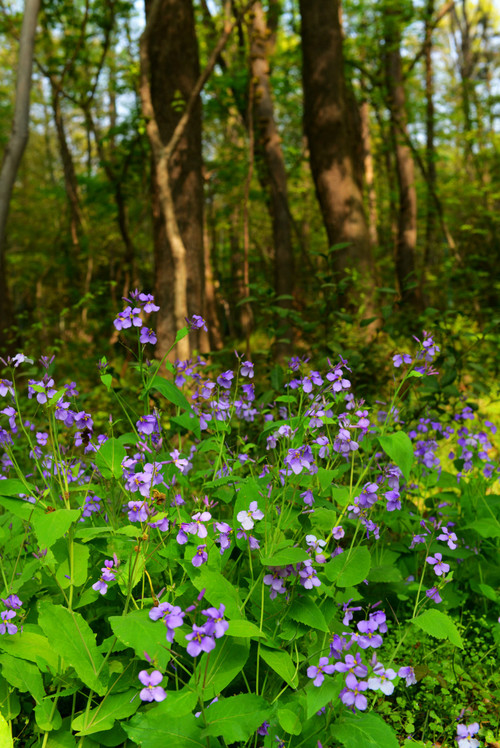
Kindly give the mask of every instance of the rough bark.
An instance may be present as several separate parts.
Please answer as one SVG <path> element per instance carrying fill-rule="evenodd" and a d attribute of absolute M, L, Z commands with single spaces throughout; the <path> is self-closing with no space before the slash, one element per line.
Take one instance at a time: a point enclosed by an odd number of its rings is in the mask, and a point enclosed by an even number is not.
<path fill-rule="evenodd" d="M 332 253 L 332 268 L 343 292 L 339 300 L 348 300 L 348 278 L 352 270 L 360 274 L 362 290 L 367 298 L 367 305 L 371 307 L 373 290 L 373 265 L 368 227 L 363 206 L 359 121 L 354 111 L 353 102 L 348 93 L 345 80 L 341 29 L 339 17 L 339 0 L 301 0 L 304 106 L 304 125 L 309 147 L 311 169 L 330 246 L 345 242 L 347 246 Z"/>
<path fill-rule="evenodd" d="M 424 53 L 425 65 L 426 130 L 426 158 L 427 180 L 426 213 L 425 262 L 425 266 L 436 265 L 438 261 L 436 242 L 436 207 L 433 193 L 436 193 L 436 158 L 434 136 L 435 115 L 434 108 L 434 81 L 432 55 L 432 47 L 433 19 L 435 7 L 435 0 L 428 0 L 426 9 L 425 28 L 425 49 Z"/>
<path fill-rule="evenodd" d="M 395 259 L 396 274 L 401 304 L 419 308 L 421 304 L 421 294 L 417 282 L 415 267 L 415 255 L 417 240 L 417 201 L 414 163 L 412 153 L 407 143 L 408 135 L 406 107 L 400 48 L 399 13 L 392 5 L 385 9 L 385 56 L 388 100 L 391 122 L 391 135 L 394 149 L 399 197 L 398 226 Z"/>
<path fill-rule="evenodd" d="M 253 108 L 256 162 L 259 177 L 268 197 L 267 201 L 272 223 L 274 254 L 274 286 L 277 296 L 292 296 L 294 283 L 294 261 L 291 234 L 291 226 L 287 187 L 287 178 L 280 136 L 275 120 L 270 77 L 270 56 L 272 45 L 272 29 L 268 28 L 261 2 L 256 2 L 252 13 L 250 53 L 251 81 L 253 88 Z M 285 329 L 283 333 L 283 341 L 277 344 L 277 353 L 279 357 L 289 355 L 292 347 L 292 327 L 285 316 Z M 291 298 L 278 301 L 279 306 L 285 309 L 291 308 Z"/>
<path fill-rule="evenodd" d="M 10 300 L 6 274 L 6 228 L 12 193 L 16 177 L 23 154 L 28 141 L 29 125 L 30 95 L 35 39 L 40 0 L 25 0 L 25 6 L 19 48 L 14 117 L 11 134 L 4 153 L 0 175 L 0 346 L 3 350 L 7 342 L 7 329 L 13 322 L 12 306 Z"/>
<path fill-rule="evenodd" d="M 377 247 L 379 243 L 377 225 L 378 220 L 377 209 L 377 201 L 374 177 L 374 168 L 370 129 L 368 100 L 364 99 L 361 103 L 360 108 L 361 130 L 363 150 L 364 172 L 364 178 L 368 201 L 368 216 L 369 232 L 372 248 Z"/>

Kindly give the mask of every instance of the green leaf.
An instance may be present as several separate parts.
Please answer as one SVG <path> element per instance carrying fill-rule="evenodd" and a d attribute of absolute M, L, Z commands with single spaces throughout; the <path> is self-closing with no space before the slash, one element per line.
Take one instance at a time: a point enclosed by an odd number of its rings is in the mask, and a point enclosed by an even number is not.
<path fill-rule="evenodd" d="M 0 497 L 0 506 L 2 506 L 9 512 L 21 519 L 30 521 L 35 513 L 42 513 L 41 509 L 26 501 L 21 499 L 17 499 Z M 2 483 L 6 481 L 0 481 Z"/>
<path fill-rule="evenodd" d="M 64 659 L 65 663 L 72 666 L 83 683 L 102 696 L 106 691 L 106 685 L 103 671 L 104 661 L 97 648 L 95 640 L 95 635 L 86 621 L 79 613 L 68 610 L 62 606 L 43 601 L 39 603 L 39 624 L 47 637 L 52 648 L 56 652 Z"/>
<path fill-rule="evenodd" d="M 238 619 L 240 620 L 229 620 L 229 628 L 225 635 L 243 638 L 262 637 L 267 636 L 255 624 L 249 621 Z"/>
<path fill-rule="evenodd" d="M 465 529 L 472 529 L 484 538 L 491 538 L 500 537 L 500 524 L 495 520 L 487 518 L 479 519 L 465 526 Z"/>
<path fill-rule="evenodd" d="M 378 440 L 383 450 L 389 457 L 401 470 L 406 480 L 409 481 L 411 468 L 414 460 L 413 445 L 408 435 L 403 431 L 398 431 L 386 436 L 379 436 Z"/>
<path fill-rule="evenodd" d="M 346 716 L 335 722 L 333 729 L 335 740 L 341 742 L 347 748 L 399 748 L 399 742 L 393 729 L 380 717 L 372 713 L 353 716 Z"/>
<path fill-rule="evenodd" d="M 428 609 L 419 616 L 410 620 L 414 625 L 430 635 L 440 639 L 447 639 L 456 646 L 463 648 L 463 642 L 456 626 L 453 620 L 447 615 L 436 609 Z"/>
<path fill-rule="evenodd" d="M 313 600 L 309 597 L 304 597 L 294 601 L 288 611 L 288 615 L 292 620 L 297 621 L 318 630 L 328 633 L 329 629 L 322 612 Z"/>
<path fill-rule="evenodd" d="M 58 710 L 54 708 L 54 700 L 46 698 L 40 703 L 35 706 L 35 718 L 37 726 L 43 731 L 47 732 L 55 730 L 59 730 L 62 724 L 62 718 Z"/>
<path fill-rule="evenodd" d="M 15 496 L 19 494 L 33 493 L 35 491 L 35 487 L 28 483 L 15 478 L 9 478 L 4 480 L 0 481 L 0 495 L 8 497 Z"/>
<path fill-rule="evenodd" d="M 307 710 L 307 719 L 313 717 L 316 713 L 330 702 L 336 702 L 339 694 L 345 683 L 339 679 L 333 679 L 327 676 L 320 687 L 315 687 L 311 681 L 305 686 Z"/>
<path fill-rule="evenodd" d="M 208 748 L 205 740 L 201 738 L 200 722 L 193 715 L 177 718 L 173 716 L 167 720 L 160 709 L 156 708 L 134 716 L 129 722 L 122 725 L 130 740 L 144 748 Z"/>
<path fill-rule="evenodd" d="M 111 616 L 108 620 L 113 632 L 121 642 L 132 648 L 140 659 L 144 659 L 145 650 L 151 658 L 156 661 L 161 669 L 165 669 L 170 659 L 170 645 L 166 640 L 166 627 L 161 621 L 151 621 L 148 610 L 135 610 L 124 616 Z"/>
<path fill-rule="evenodd" d="M 88 575 L 88 562 L 90 550 L 88 546 L 74 542 L 72 550 L 73 556 L 73 580 L 70 579 L 70 563 L 67 549 L 54 549 L 54 555 L 57 563 L 56 578 L 61 588 L 65 589 L 73 583 L 76 588 L 86 583 Z"/>
<path fill-rule="evenodd" d="M 122 468 L 121 463 L 126 455 L 126 451 L 124 446 L 117 438 L 109 438 L 100 448 L 96 454 L 95 452 L 94 460 L 100 472 L 105 479 L 109 479 L 113 477 L 117 479 L 121 478 L 122 474 Z"/>
<path fill-rule="evenodd" d="M 162 377 L 157 376 L 154 380 L 151 389 L 155 389 L 167 399 L 171 403 L 191 413 L 193 413 L 192 407 L 184 395 L 174 383 L 167 380 Z"/>
<path fill-rule="evenodd" d="M 50 548 L 57 540 L 65 535 L 71 525 L 79 519 L 81 515 L 80 510 L 59 509 L 53 512 L 36 512 L 32 518 L 32 522 L 38 541 L 40 548 Z"/>
<path fill-rule="evenodd" d="M 247 741 L 250 737 L 271 714 L 272 709 L 263 698 L 254 694 L 240 694 L 226 698 L 222 698 L 207 709 L 205 713 L 208 724 L 202 735 L 222 736 L 228 744 Z"/>
<path fill-rule="evenodd" d="M 302 731 L 302 722 L 300 713 L 284 708 L 278 709 L 278 721 L 283 730 L 288 733 L 294 735 L 300 735 Z"/>
<path fill-rule="evenodd" d="M 297 669 L 288 653 L 283 650 L 270 649 L 261 645 L 260 654 L 261 658 L 265 661 L 267 665 L 277 673 L 282 679 L 285 682 L 295 690 L 298 684 L 298 674 Z"/>
<path fill-rule="evenodd" d="M 108 391 L 110 391 L 112 380 L 112 375 L 108 373 L 106 374 L 102 374 L 100 377 L 102 382 L 106 387 Z"/>
<path fill-rule="evenodd" d="M 348 587 L 356 585 L 366 579 L 369 573 L 371 564 L 371 557 L 368 549 L 364 546 L 357 546 L 349 556 L 348 550 L 337 556 L 326 565 L 325 572 L 328 579 L 340 587 Z"/>
<path fill-rule="evenodd" d="M 304 549 L 289 547 L 278 551 L 269 557 L 261 558 L 261 563 L 265 566 L 274 566 L 278 567 L 282 566 L 286 566 L 290 564 L 295 564 L 310 559 L 309 555 Z"/>
<path fill-rule="evenodd" d="M 56 674 L 58 670 L 59 657 L 50 646 L 47 638 L 39 634 L 27 631 L 25 626 L 25 629 L 20 636 L 0 637 L 0 648 L 20 659 L 32 661 L 36 663 L 40 670 L 47 672 L 49 668 Z"/>
<path fill-rule="evenodd" d="M 402 575 L 400 571 L 397 567 L 389 565 L 384 565 L 382 566 L 372 567 L 368 575 L 368 581 L 376 583 L 392 583 L 402 581 Z"/>
<path fill-rule="evenodd" d="M 165 718 L 169 718 L 174 717 L 178 718 L 190 714 L 194 709 L 198 701 L 198 695 L 195 689 L 189 688 L 187 686 L 178 691 L 167 691 L 167 699 L 160 703 L 155 707 L 155 711 L 164 715 Z"/>
<path fill-rule="evenodd" d="M 63 729 L 53 732 L 49 735 L 47 745 L 46 743 L 46 748 L 76 748 L 76 744 L 75 739 L 69 730 L 69 728 L 63 728 Z M 85 746 L 89 745 L 89 748 L 93 748 L 90 745 L 90 741 L 86 741 Z"/>
<path fill-rule="evenodd" d="M 6 720 L 0 712 L 0 745 L 4 748 L 13 748 L 13 742 L 10 724 Z"/>
<path fill-rule="evenodd" d="M 194 586 L 199 591 L 205 588 L 205 598 L 214 606 L 218 608 L 222 602 L 225 606 L 225 616 L 233 619 L 237 619 L 241 618 L 241 612 L 242 602 L 238 590 L 220 572 L 210 569 L 204 564 L 198 571 L 191 564 L 188 568 L 188 573 Z"/>
<path fill-rule="evenodd" d="M 30 693 L 38 704 L 42 702 L 45 696 L 45 692 L 41 675 L 39 669 L 34 665 L 28 662 L 22 661 L 8 654 L 4 654 L 0 656 L 0 663 L 2 670 L 3 677 L 8 681 L 10 685 L 22 692 L 26 692 Z"/>
<path fill-rule="evenodd" d="M 124 719 L 129 717 L 136 712 L 141 702 L 138 696 L 137 687 L 127 691 L 115 694 L 107 695 L 97 707 L 93 709 L 87 714 L 85 712 L 76 717 L 71 724 L 72 729 L 77 732 L 78 737 L 89 735 L 100 731 L 112 729 L 115 720 Z"/>
<path fill-rule="evenodd" d="M 239 639 L 224 637 L 221 644 L 218 639 L 215 651 L 211 652 L 209 658 L 206 653 L 200 658 L 199 671 L 204 673 L 206 668 L 204 699 L 212 699 L 220 694 L 226 686 L 230 684 L 242 670 L 246 663 L 249 655 L 249 642 L 245 639 Z M 194 674 L 189 684 L 195 688 L 196 680 Z"/>
<path fill-rule="evenodd" d="M 176 334 L 175 341 L 177 343 L 189 334 L 191 328 L 188 326 L 186 326 L 178 330 Z"/>

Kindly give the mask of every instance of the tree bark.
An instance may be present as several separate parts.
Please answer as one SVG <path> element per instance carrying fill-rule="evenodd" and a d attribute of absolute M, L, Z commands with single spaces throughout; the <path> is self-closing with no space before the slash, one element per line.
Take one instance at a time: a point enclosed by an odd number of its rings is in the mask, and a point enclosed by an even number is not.
<path fill-rule="evenodd" d="M 368 216 L 369 234 L 372 248 L 376 248 L 379 243 L 377 225 L 378 220 L 377 207 L 377 200 L 374 177 L 374 168 L 370 129 L 369 106 L 368 100 L 365 98 L 361 103 L 360 108 L 361 130 L 363 151 L 364 171 L 364 178 L 368 201 Z"/>
<path fill-rule="evenodd" d="M 343 243 L 348 245 L 331 253 L 333 270 L 340 287 L 339 301 L 349 301 L 347 292 L 352 271 L 360 273 L 361 289 L 368 307 L 372 307 L 374 287 L 373 278 L 373 264 L 368 227 L 363 207 L 362 184 L 362 155 L 359 147 L 360 139 L 359 122 L 345 82 L 341 26 L 339 18 L 340 0 L 301 0 L 304 106 L 304 125 L 309 147 L 311 169 L 330 246 Z M 354 305 L 354 298 L 349 300 Z"/>
<path fill-rule="evenodd" d="M 426 156 L 427 178 L 426 213 L 425 267 L 437 265 L 439 260 L 436 245 L 436 209 L 434 197 L 436 190 L 436 158 L 434 136 L 435 115 L 434 106 L 434 82 L 432 56 L 432 46 L 433 18 L 435 10 L 435 0 L 428 0 L 427 4 L 425 22 L 425 45 L 424 49 L 425 69 L 426 128 Z"/>
<path fill-rule="evenodd" d="M 251 81 L 253 88 L 253 107 L 256 165 L 261 183 L 266 190 L 268 207 L 272 222 L 274 253 L 274 287 L 277 296 L 292 296 L 294 284 L 294 261 L 291 237 L 291 226 L 287 187 L 287 178 L 281 142 L 275 119 L 270 78 L 270 65 L 269 60 L 272 47 L 272 30 L 268 28 L 261 2 L 255 2 L 252 15 L 250 53 Z M 285 329 L 276 347 L 278 357 L 290 355 L 292 346 L 292 329 L 289 319 L 284 317 Z M 291 309 L 291 299 L 278 300 L 278 305 L 284 309 Z"/>
<path fill-rule="evenodd" d="M 19 48 L 15 106 L 12 131 L 4 153 L 0 175 L 0 348 L 3 350 L 7 343 L 8 335 L 7 329 L 14 322 L 6 275 L 6 228 L 12 194 L 17 173 L 29 136 L 30 95 L 35 39 L 40 0 L 25 0 L 25 6 Z"/>
<path fill-rule="evenodd" d="M 419 309 L 421 305 L 421 294 L 415 270 L 415 255 L 417 240 L 417 200 L 413 156 L 407 143 L 408 134 L 405 96 L 400 49 L 400 19 L 395 1 L 394 7 L 388 3 L 385 9 L 385 23 L 386 73 L 388 100 L 391 122 L 391 134 L 396 162 L 396 169 L 399 197 L 398 228 L 395 259 L 396 275 L 401 303 Z"/>

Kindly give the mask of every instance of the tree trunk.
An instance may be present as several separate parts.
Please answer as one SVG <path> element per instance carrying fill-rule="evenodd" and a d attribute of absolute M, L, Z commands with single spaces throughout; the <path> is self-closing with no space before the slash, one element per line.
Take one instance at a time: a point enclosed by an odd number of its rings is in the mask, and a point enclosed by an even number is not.
<path fill-rule="evenodd" d="M 374 169 L 370 130 L 369 115 L 369 104 L 366 98 L 361 103 L 360 108 L 361 130 L 363 151 L 364 171 L 364 178 L 365 186 L 368 197 L 368 215 L 369 233 L 372 249 L 379 245 L 377 226 L 378 219 L 377 212 L 377 201 L 374 178 Z"/>
<path fill-rule="evenodd" d="M 372 306 L 374 288 L 373 277 L 373 264 L 368 227 L 363 207 L 362 186 L 362 155 L 359 148 L 360 139 L 359 124 L 345 83 L 341 27 L 339 18 L 340 0 L 301 0 L 304 106 L 304 125 L 309 147 L 311 169 L 330 246 L 342 243 L 348 245 L 331 253 L 333 270 L 340 287 L 339 300 L 346 300 L 359 308 L 359 302 L 349 298 L 347 293 L 352 272 L 359 272 L 361 289 L 368 307 Z"/>
<path fill-rule="evenodd" d="M 274 287 L 277 296 L 292 296 L 294 283 L 294 262 L 291 235 L 291 225 L 287 189 L 287 178 L 280 138 L 275 120 L 270 79 L 270 68 L 269 61 L 272 44 L 272 34 L 267 25 L 261 2 L 256 2 L 253 8 L 250 49 L 251 81 L 253 88 L 253 107 L 256 165 L 260 181 L 266 191 L 268 206 L 272 222 L 274 253 Z M 292 328 L 289 320 L 285 318 L 285 329 L 275 351 L 279 357 L 290 355 L 292 346 Z M 291 299 L 278 300 L 279 306 L 285 309 L 291 308 Z"/>
<path fill-rule="evenodd" d="M 437 265 L 439 261 L 436 244 L 436 209 L 434 197 L 436 193 L 436 158 L 434 136 L 435 113 L 434 108 L 434 85 L 432 55 L 433 18 L 435 9 L 435 0 L 428 0 L 427 5 L 425 23 L 425 87 L 426 109 L 426 156 L 427 178 L 426 213 L 425 267 Z"/>
<path fill-rule="evenodd" d="M 391 132 L 396 162 L 396 168 L 399 197 L 398 230 L 395 261 L 397 279 L 401 303 L 410 305 L 417 309 L 421 306 L 421 295 L 415 271 L 415 255 L 417 239 L 417 200 L 413 156 L 407 143 L 408 137 L 405 97 L 400 50 L 399 12 L 387 6 L 385 13 L 386 76 L 388 93 L 388 100 L 391 122 Z"/>
<path fill-rule="evenodd" d="M 158 354 L 163 355 L 172 343 L 183 314 L 181 307 L 185 308 L 184 316 L 203 314 L 204 304 L 203 191 L 201 142 L 201 101 L 198 95 L 183 132 L 168 164 L 161 165 L 156 157 L 153 169 L 153 201 L 156 289 L 156 301 L 161 306 L 158 315 Z M 200 74 L 200 70 L 192 0 L 157 0 L 155 22 L 151 25 L 147 41 L 147 52 L 149 61 L 151 101 L 161 140 L 165 147 L 170 141 Z M 161 191 L 171 190 L 172 205 L 161 204 Z M 200 348 L 199 334 L 195 331 L 189 336 L 193 347 Z M 184 357 L 190 353 L 186 345 L 178 345 L 177 355 Z M 179 232 L 167 232 L 167 221 L 173 229 L 175 221 Z M 154 3 L 146 2 L 147 16 Z M 178 239 L 172 241 L 175 233 Z"/>
<path fill-rule="evenodd" d="M 6 271 L 6 228 L 11 198 L 17 173 L 28 139 L 31 82 L 37 19 L 41 0 L 26 0 L 20 39 L 14 116 L 11 134 L 4 153 L 0 175 L 0 348 L 4 354 L 8 338 L 7 330 L 13 322 L 12 306 L 9 295 Z"/>

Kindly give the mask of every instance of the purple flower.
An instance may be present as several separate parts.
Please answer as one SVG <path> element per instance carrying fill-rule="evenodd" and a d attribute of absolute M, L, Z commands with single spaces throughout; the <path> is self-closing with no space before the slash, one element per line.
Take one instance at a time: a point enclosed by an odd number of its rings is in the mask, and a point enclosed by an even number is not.
<path fill-rule="evenodd" d="M 438 604 L 442 602 L 442 598 L 440 597 L 438 589 L 434 586 L 427 590 L 426 592 L 426 596 L 434 601 L 434 602 Z"/>
<path fill-rule="evenodd" d="M 379 690 L 386 695 L 391 695 L 394 690 L 394 685 L 392 682 L 396 677 L 396 673 L 393 669 L 389 668 L 387 670 L 379 663 L 374 669 L 374 674 L 368 680 L 368 688 L 372 690 Z"/>
<path fill-rule="evenodd" d="M 7 633 L 10 635 L 16 634 L 18 630 L 17 626 L 9 622 L 13 618 L 17 615 L 14 610 L 7 610 L 0 613 L 1 622 L 0 625 L 0 634 L 3 635 Z"/>
<path fill-rule="evenodd" d="M 304 564 L 304 568 L 299 572 L 300 582 L 305 589 L 310 589 L 321 586 L 321 582 L 317 576 L 316 570 L 312 568 L 311 562 L 306 561 Z"/>
<path fill-rule="evenodd" d="M 442 527 L 440 535 L 437 536 L 437 540 L 445 541 L 450 549 L 456 549 L 457 545 L 456 543 L 457 539 L 457 535 L 453 532 L 450 532 L 449 527 Z"/>
<path fill-rule="evenodd" d="M 148 671 L 144 670 L 139 673 L 139 680 L 145 687 L 141 690 L 140 695 L 141 700 L 150 702 L 154 701 L 159 702 L 163 701 L 167 696 L 167 695 L 163 688 L 159 685 L 163 679 L 162 675 L 158 670 L 154 670 L 149 676 Z"/>
<path fill-rule="evenodd" d="M 332 674 L 335 670 L 335 666 L 328 664 L 328 657 L 321 657 L 318 666 L 312 666 L 308 667 L 307 672 L 307 676 L 313 680 L 313 685 L 317 687 L 321 686 L 324 680 L 324 674 Z"/>
<path fill-rule="evenodd" d="M 265 736 L 268 734 L 268 730 L 270 725 L 270 723 L 266 721 L 262 723 L 262 725 L 258 728 L 257 733 L 257 734 L 261 736 Z"/>
<path fill-rule="evenodd" d="M 306 444 L 298 449 L 289 449 L 284 461 L 285 464 L 297 475 L 301 473 L 303 469 L 309 470 L 314 461 L 314 459 L 311 448 Z"/>
<path fill-rule="evenodd" d="M 359 646 L 363 649 L 370 647 L 377 648 L 383 644 L 383 640 L 381 634 L 375 633 L 378 628 L 378 624 L 372 620 L 365 621 L 361 621 L 356 625 L 361 635 L 357 639 Z"/>
<path fill-rule="evenodd" d="M 203 523 L 208 522 L 213 516 L 207 511 L 195 513 L 192 517 L 193 522 L 189 523 L 183 523 L 182 527 L 187 533 L 191 534 L 196 535 L 201 539 L 207 538 L 207 529 Z"/>
<path fill-rule="evenodd" d="M 469 725 L 461 724 L 457 724 L 457 740 L 459 748 L 477 748 L 480 746 L 480 742 L 471 736 L 475 735 L 480 729 L 479 723 L 475 722 Z"/>
<path fill-rule="evenodd" d="M 264 515 L 262 511 L 258 507 L 257 501 L 252 501 L 249 506 L 249 509 L 240 511 L 237 515 L 237 520 L 241 525 L 244 530 L 248 531 L 254 528 L 254 520 L 260 521 L 259 520 L 263 519 Z"/>
<path fill-rule="evenodd" d="M 202 329 L 206 332 L 208 331 L 205 320 L 200 316 L 195 314 L 190 319 L 186 318 L 186 320 L 190 326 L 191 330 Z"/>
<path fill-rule="evenodd" d="M 128 501 L 128 518 L 130 522 L 145 522 L 148 518 L 148 507 L 146 501 Z"/>
<path fill-rule="evenodd" d="M 200 627 L 193 623 L 192 632 L 184 637 L 190 642 L 187 646 L 187 651 L 192 657 L 196 657 L 203 651 L 207 653 L 211 651 L 215 648 L 215 640 L 211 632 L 207 630 L 207 624 Z"/>
<path fill-rule="evenodd" d="M 353 674 L 361 678 L 366 677 L 368 669 L 362 662 L 360 653 L 359 652 L 354 656 L 348 653 L 345 657 L 345 662 L 337 662 L 334 667 L 337 672 L 345 672 Z"/>
<path fill-rule="evenodd" d="M 151 329 L 146 327 L 142 327 L 140 335 L 140 343 L 145 344 L 149 343 L 154 345 L 158 341 L 155 332 Z"/>
<path fill-rule="evenodd" d="M 206 631 L 211 634 L 216 638 L 221 638 L 228 629 L 229 623 L 224 618 L 225 605 L 221 604 L 219 608 L 211 607 L 205 610 L 202 610 L 202 614 L 208 618 L 205 627 Z"/>
<path fill-rule="evenodd" d="M 192 564 L 196 567 L 199 567 L 208 560 L 208 554 L 205 549 L 206 549 L 206 544 L 198 546 L 195 554 L 192 560 Z"/>
<path fill-rule="evenodd" d="M 143 304 L 144 311 L 147 313 L 155 312 L 159 311 L 160 307 L 154 303 L 154 299 L 153 295 L 141 292 L 138 297 L 139 301 Z"/>
<path fill-rule="evenodd" d="M 448 573 L 450 566 L 442 561 L 442 553 L 435 553 L 434 557 L 430 556 L 426 558 L 426 562 L 434 566 L 434 571 L 437 576 L 441 576 Z"/>
<path fill-rule="evenodd" d="M 344 537 L 345 533 L 344 529 L 340 526 L 335 526 L 332 530 L 332 535 L 336 540 L 340 540 Z"/>
<path fill-rule="evenodd" d="M 254 364 L 248 361 L 244 361 L 242 364 L 240 372 L 243 377 L 247 377 L 252 378 L 254 377 Z"/>
<path fill-rule="evenodd" d="M 155 415 L 142 415 L 136 423 L 136 427 L 139 434 L 150 435 L 153 433 L 159 433 L 159 429 L 157 419 Z"/>
<path fill-rule="evenodd" d="M 355 709 L 364 710 L 367 708 L 367 700 L 363 693 L 368 688 L 368 684 L 364 681 L 358 681 L 353 673 L 349 673 L 346 678 L 346 687 L 339 694 L 341 699 L 344 704 L 350 707 L 355 711 Z"/>
<path fill-rule="evenodd" d="M 130 306 L 124 310 L 120 313 L 117 316 L 113 323 L 117 331 L 119 331 L 123 329 L 127 329 L 131 327 L 132 323 L 130 316 L 132 309 Z"/>
<path fill-rule="evenodd" d="M 406 684 L 406 688 L 417 683 L 417 681 L 414 670 L 412 666 L 402 666 L 398 671 L 398 677 L 405 678 Z"/>
<path fill-rule="evenodd" d="M 411 364 L 412 360 L 411 356 L 406 353 L 402 353 L 404 354 L 397 354 L 393 356 L 393 363 L 394 367 L 398 368 L 403 364 L 401 363 Z"/>
<path fill-rule="evenodd" d="M 10 594 L 6 599 L 1 599 L 5 606 L 12 609 L 17 609 L 21 608 L 23 604 L 19 597 L 14 594 Z"/>
<path fill-rule="evenodd" d="M 167 602 L 161 603 L 149 611 L 149 618 L 154 621 L 163 620 L 167 629 L 166 640 L 173 644 L 174 636 L 174 632 L 175 628 L 180 627 L 183 623 L 183 619 L 185 614 L 179 606 L 174 606 Z"/>
<path fill-rule="evenodd" d="M 231 386 L 231 381 L 234 377 L 233 371 L 227 370 L 217 377 L 217 382 L 219 386 L 225 389 L 229 389 Z"/>

